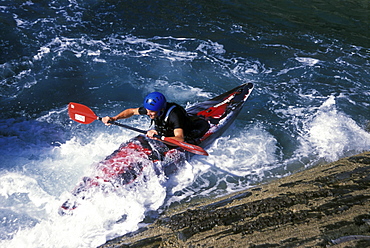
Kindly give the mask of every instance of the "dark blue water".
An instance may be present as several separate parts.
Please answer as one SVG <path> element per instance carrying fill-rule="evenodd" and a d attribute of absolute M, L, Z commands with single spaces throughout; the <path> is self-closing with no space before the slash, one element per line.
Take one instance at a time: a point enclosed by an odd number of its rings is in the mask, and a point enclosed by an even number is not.
<path fill-rule="evenodd" d="M 106 1 L 91 0 L 31 1 L 0 1 L 0 214 L 1 218 L 0 235 L 2 247 L 95 247 L 114 237 L 138 229 L 148 213 L 159 213 L 169 206 L 200 197 L 214 197 L 249 187 L 262 182 L 287 175 L 299 170 L 370 149 L 370 135 L 366 130 L 370 120 L 370 66 L 369 1 L 302 1 L 298 0 L 260 1 Z M 88 125 L 80 125 L 68 119 L 67 104 L 72 101 L 88 105 L 99 115 L 114 115 L 125 108 L 141 106 L 143 96 L 154 90 L 163 92 L 171 101 L 187 106 L 217 95 L 245 82 L 253 82 L 255 88 L 246 105 L 232 127 L 208 149 L 209 157 L 196 156 L 171 178 L 156 177 L 150 170 L 144 172 L 147 179 L 140 181 L 123 196 L 96 194 L 75 215 L 59 217 L 57 209 L 80 179 L 91 171 L 92 165 L 111 153 L 123 142 L 137 134 L 117 127 L 106 127 L 98 122 Z M 144 129 L 148 128 L 150 122 L 143 117 L 126 120 L 127 124 Z"/>

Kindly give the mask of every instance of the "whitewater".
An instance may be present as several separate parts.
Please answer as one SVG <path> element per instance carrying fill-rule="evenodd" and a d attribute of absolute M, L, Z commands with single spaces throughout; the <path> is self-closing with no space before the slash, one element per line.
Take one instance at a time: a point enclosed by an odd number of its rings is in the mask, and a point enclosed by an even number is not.
<path fill-rule="evenodd" d="M 0 101 L 0 247 L 96 247 L 113 238 L 135 231 L 153 221 L 166 209 L 195 199 L 217 197 L 286 176 L 309 167 L 329 162 L 370 149 L 369 123 L 370 119 L 370 57 L 369 48 L 358 38 L 365 28 L 350 37 L 334 31 L 339 22 L 349 31 L 352 25 L 343 8 L 334 13 L 324 4 L 320 7 L 323 12 L 332 14 L 333 21 L 325 19 L 325 25 L 306 26 L 289 18 L 289 4 L 296 6 L 300 16 L 312 17 L 299 2 L 271 4 L 270 13 L 262 7 L 269 2 L 242 5 L 227 1 L 212 3 L 181 1 L 169 7 L 163 2 L 146 5 L 142 2 L 72 1 L 26 1 L 19 5 L 10 1 L 0 2 L 1 26 Z M 245 106 L 232 126 L 207 149 L 209 157 L 195 156 L 174 174 L 167 177 L 156 174 L 153 168 L 145 167 L 143 173 L 135 182 L 124 187 L 119 194 L 107 194 L 96 192 L 70 215 L 59 216 L 58 210 L 62 203 L 71 196 L 71 191 L 83 177 L 90 174 L 96 164 L 137 133 L 112 125 L 108 127 L 97 121 L 88 125 L 81 125 L 69 119 L 67 109 L 68 102 L 79 102 L 92 108 L 99 116 L 114 115 L 125 108 L 141 106 L 143 97 L 151 91 L 160 91 L 169 99 L 186 107 L 213 97 L 241 84 L 252 82 L 255 87 Z M 144 116 L 124 120 L 125 124 L 147 130 L 151 122 Z M 287 11 L 287 17 L 276 18 L 275 8 Z"/>

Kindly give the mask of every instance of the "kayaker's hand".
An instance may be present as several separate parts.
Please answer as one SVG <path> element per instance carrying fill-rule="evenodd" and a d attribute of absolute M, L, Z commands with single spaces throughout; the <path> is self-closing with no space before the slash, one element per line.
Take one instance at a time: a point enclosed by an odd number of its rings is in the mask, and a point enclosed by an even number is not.
<path fill-rule="evenodd" d="M 148 132 L 147 130 L 146 136 L 152 139 L 159 140 L 153 136 L 155 135 L 158 135 L 158 132 L 155 130 L 149 130 Z"/>
<path fill-rule="evenodd" d="M 112 124 L 109 123 L 109 121 L 115 121 L 114 118 L 107 116 L 105 118 L 104 116 L 101 120 L 104 124 L 108 126 Z"/>

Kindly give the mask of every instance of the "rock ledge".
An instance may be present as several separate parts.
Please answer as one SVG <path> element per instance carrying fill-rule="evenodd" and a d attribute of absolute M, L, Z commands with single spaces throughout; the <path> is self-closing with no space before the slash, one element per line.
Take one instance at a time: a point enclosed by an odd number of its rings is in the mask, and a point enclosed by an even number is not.
<path fill-rule="evenodd" d="M 370 151 L 358 155 L 342 159 L 336 162 L 315 167 L 230 196 L 219 198 L 210 202 L 200 204 L 199 202 L 186 206 L 180 206 L 184 209 L 170 209 L 154 223 L 139 231 L 109 241 L 99 248 L 148 247 L 262 247 L 370 247 Z"/>

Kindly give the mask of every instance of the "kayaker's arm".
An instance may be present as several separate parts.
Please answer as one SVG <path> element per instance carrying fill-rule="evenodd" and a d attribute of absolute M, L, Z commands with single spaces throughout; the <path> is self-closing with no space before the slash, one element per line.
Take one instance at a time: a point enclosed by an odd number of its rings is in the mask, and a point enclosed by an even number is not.
<path fill-rule="evenodd" d="M 129 118 L 134 115 L 139 115 L 139 108 L 130 108 L 123 111 L 117 115 L 113 117 L 111 117 L 107 116 L 102 118 L 102 122 L 107 125 L 110 125 L 109 121 L 116 121 L 120 119 L 124 119 Z"/>
<path fill-rule="evenodd" d="M 169 138 L 174 139 L 178 141 L 184 142 L 184 135 L 183 130 L 182 128 L 178 128 L 174 130 L 174 135 L 173 137 L 169 137 Z M 147 136 L 153 139 L 157 139 L 153 137 L 153 136 L 158 134 L 159 133 L 155 130 L 150 130 L 147 132 Z"/>
<path fill-rule="evenodd" d="M 172 138 L 182 142 L 184 142 L 184 133 L 182 128 L 177 128 L 175 129 L 174 130 L 174 135 L 176 136 L 172 137 L 170 138 Z"/>

